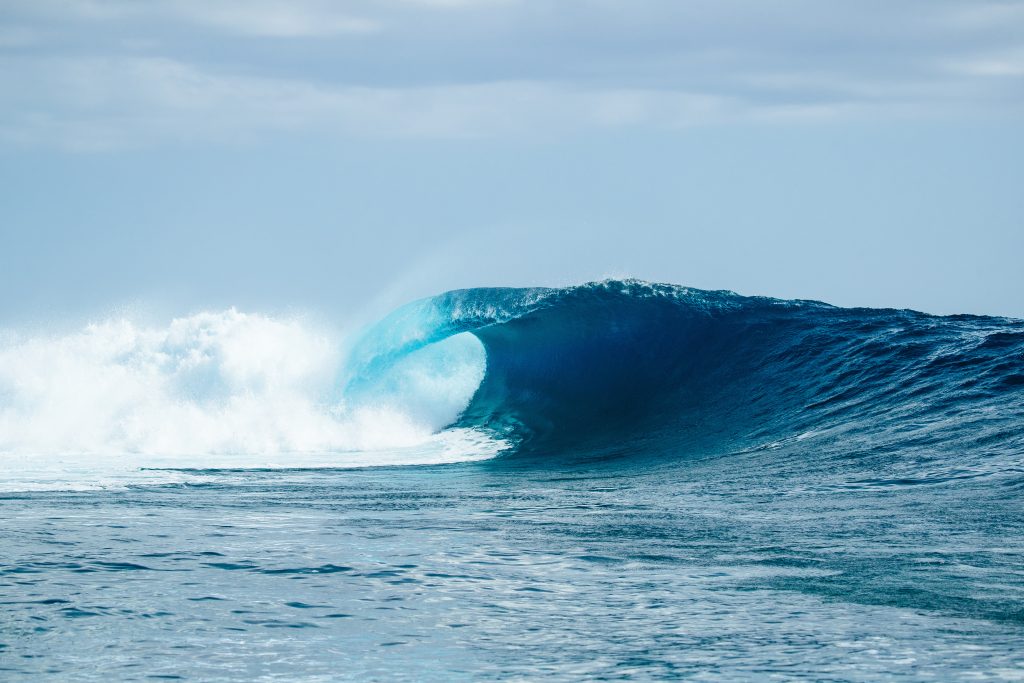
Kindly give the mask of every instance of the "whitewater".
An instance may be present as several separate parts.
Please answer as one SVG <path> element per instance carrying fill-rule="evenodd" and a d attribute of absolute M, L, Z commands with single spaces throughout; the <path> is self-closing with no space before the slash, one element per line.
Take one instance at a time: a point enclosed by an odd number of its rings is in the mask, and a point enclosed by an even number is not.
<path fill-rule="evenodd" d="M 610 280 L 565 288 L 482 288 L 453 291 L 406 304 L 374 323 L 352 329 L 317 317 L 234 310 L 206 311 L 157 324 L 117 315 L 69 330 L 8 329 L 0 335 L 0 668 L 4 678 L 267 680 L 498 679 L 899 680 L 1024 679 L 1024 374 L 1024 321 L 984 316 L 935 316 L 907 310 L 845 308 L 631 280 Z"/>
<path fill-rule="evenodd" d="M 47 335 L 8 332 L 0 347 L 0 461 L 6 473 L 3 487 L 93 487 L 176 475 L 145 470 L 223 467 L 274 467 L 424 464 L 487 457 L 503 444 L 465 430 L 440 431 L 464 409 L 484 374 L 483 348 L 456 356 L 450 350 L 459 340 L 404 359 L 400 370 L 392 370 L 390 393 L 381 389 L 353 406 L 336 389 L 345 343 L 343 335 L 301 318 L 280 318 L 229 310 L 176 318 L 164 327 L 145 326 L 122 317 L 95 322 L 69 334 Z"/>

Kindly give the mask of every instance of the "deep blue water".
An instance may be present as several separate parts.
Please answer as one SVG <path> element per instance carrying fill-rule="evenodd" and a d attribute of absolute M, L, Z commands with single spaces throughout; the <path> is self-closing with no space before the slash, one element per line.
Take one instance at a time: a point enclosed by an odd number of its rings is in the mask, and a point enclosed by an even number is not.
<path fill-rule="evenodd" d="M 441 374 L 485 357 L 482 381 L 449 426 L 490 435 L 503 449 L 493 458 L 439 465 L 318 469 L 198 469 L 87 490 L 9 490 L 0 497 L 0 678 L 90 680 L 429 680 L 548 679 L 653 680 L 1021 680 L 1024 670 L 1024 321 L 974 316 L 936 317 L 910 311 L 849 309 L 626 281 L 555 290 L 467 289 L 408 305 L 363 333 L 335 382 L 349 401 L 371 402 L 404 389 L 429 366 Z"/>

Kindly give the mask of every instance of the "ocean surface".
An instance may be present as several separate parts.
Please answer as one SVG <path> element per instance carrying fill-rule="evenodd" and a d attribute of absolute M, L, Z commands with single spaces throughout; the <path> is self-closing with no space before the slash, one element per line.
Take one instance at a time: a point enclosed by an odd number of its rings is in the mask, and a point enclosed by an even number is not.
<path fill-rule="evenodd" d="M 413 302 L 373 324 L 340 330 L 313 318 L 214 310 L 156 325 L 115 317 L 72 330 L 7 330 L 0 339 L 0 680 L 144 681 L 527 680 L 1024 680 L 1024 321 L 967 315 L 939 317 L 903 310 L 851 309 L 626 280 L 555 289 L 471 289 Z"/>

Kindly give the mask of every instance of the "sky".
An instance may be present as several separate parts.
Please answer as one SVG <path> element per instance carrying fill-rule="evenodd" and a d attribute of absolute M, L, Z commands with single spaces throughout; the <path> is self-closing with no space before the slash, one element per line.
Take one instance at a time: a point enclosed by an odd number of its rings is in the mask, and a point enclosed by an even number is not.
<path fill-rule="evenodd" d="M 342 317 L 459 287 L 554 285 L 625 276 L 750 294 L 818 299 L 845 306 L 909 307 L 933 313 L 1024 314 L 1024 2 L 976 0 L 357 0 L 151 0 L 0 0 L 0 311 L 0 323 L 55 319 L 134 307 L 179 314 L 234 305 L 244 310 L 314 310 Z"/>

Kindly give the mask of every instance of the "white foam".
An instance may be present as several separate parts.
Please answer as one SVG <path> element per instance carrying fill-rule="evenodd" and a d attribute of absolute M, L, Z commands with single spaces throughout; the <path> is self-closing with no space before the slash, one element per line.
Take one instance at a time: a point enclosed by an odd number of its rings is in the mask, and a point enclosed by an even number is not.
<path fill-rule="evenodd" d="M 483 376 L 485 357 L 476 337 L 462 335 L 403 357 L 371 392 L 365 392 L 355 401 L 339 395 L 336 383 L 344 340 L 300 318 L 277 318 L 229 310 L 176 319 L 166 326 L 145 326 L 128 319 L 109 319 L 69 334 L 28 336 L 10 333 L 0 345 L 0 481 L 29 483 L 33 472 L 68 483 L 78 476 L 87 487 L 89 472 L 123 472 L 138 468 L 287 467 L 337 467 L 447 462 L 490 456 L 500 445 L 456 432 L 440 436 L 436 433 L 464 409 Z"/>

